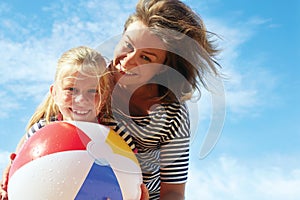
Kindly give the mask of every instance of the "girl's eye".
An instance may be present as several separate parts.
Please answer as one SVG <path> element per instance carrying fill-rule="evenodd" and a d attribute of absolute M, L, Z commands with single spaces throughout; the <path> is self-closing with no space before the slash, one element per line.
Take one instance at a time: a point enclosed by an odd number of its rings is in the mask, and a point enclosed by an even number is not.
<path fill-rule="evenodd" d="M 93 94 L 98 94 L 98 90 L 94 89 L 90 89 L 89 91 L 88 89 L 88 93 Z"/>
<path fill-rule="evenodd" d="M 67 90 L 72 92 L 76 91 L 76 89 L 72 87 L 68 88 L 67 89 Z"/>
<path fill-rule="evenodd" d="M 73 94 L 75 94 L 79 91 L 77 89 L 73 87 L 70 87 L 65 89 L 67 92 Z"/>

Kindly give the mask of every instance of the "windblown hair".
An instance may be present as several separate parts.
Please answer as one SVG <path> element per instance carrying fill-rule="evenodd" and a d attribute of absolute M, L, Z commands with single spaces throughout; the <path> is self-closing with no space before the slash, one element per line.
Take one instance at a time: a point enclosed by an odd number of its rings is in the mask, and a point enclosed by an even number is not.
<path fill-rule="evenodd" d="M 192 9 L 180 1 L 178 0 L 140 0 L 136 7 L 135 13 L 130 16 L 127 20 L 124 27 L 124 31 L 126 31 L 128 26 L 135 21 L 140 21 L 145 24 L 150 31 L 161 39 L 167 49 L 167 58 L 164 65 L 171 67 L 176 70 L 185 77 L 186 81 L 184 83 L 175 81 L 174 78 L 166 73 L 161 74 L 161 79 L 168 79 L 169 84 L 172 84 L 172 88 L 176 88 L 180 91 L 168 91 L 168 88 L 162 87 L 160 92 L 163 94 L 167 94 L 165 99 L 169 99 L 174 100 L 174 94 L 182 100 L 190 99 L 196 88 L 200 93 L 200 84 L 207 89 L 207 84 L 206 75 L 219 75 L 218 69 L 220 66 L 216 60 L 215 57 L 219 51 L 214 44 L 215 40 L 212 39 L 218 35 L 207 31 L 203 21 Z"/>

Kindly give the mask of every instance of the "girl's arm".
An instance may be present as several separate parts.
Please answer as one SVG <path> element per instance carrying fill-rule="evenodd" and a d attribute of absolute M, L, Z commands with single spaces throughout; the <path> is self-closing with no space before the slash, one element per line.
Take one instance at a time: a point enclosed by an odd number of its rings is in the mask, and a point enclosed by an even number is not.
<path fill-rule="evenodd" d="M 20 150 L 25 141 L 25 136 L 23 136 L 20 140 L 16 148 L 16 153 L 11 153 L 10 156 L 10 161 L 7 166 L 4 170 L 2 176 L 0 191 L 0 200 L 8 200 L 7 189 L 8 181 L 9 177 L 9 173 L 11 166 L 12 163 L 16 155 Z"/>

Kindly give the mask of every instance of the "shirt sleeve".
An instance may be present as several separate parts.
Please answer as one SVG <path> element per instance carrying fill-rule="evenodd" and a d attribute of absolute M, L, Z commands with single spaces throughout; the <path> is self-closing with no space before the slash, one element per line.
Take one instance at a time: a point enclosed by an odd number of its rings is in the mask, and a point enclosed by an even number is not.
<path fill-rule="evenodd" d="M 189 158 L 190 136 L 190 124 L 188 112 L 186 105 L 178 104 L 176 106 L 174 105 L 169 108 L 169 129 L 166 131 L 169 133 L 168 136 L 163 138 L 161 143 L 160 162 L 160 168 L 161 182 L 170 183 L 183 183 L 187 181 L 188 174 Z"/>
<path fill-rule="evenodd" d="M 40 129 L 46 125 L 46 120 L 44 119 L 42 119 L 40 120 L 31 127 L 26 134 L 26 140 L 27 140 L 33 135 Z"/>

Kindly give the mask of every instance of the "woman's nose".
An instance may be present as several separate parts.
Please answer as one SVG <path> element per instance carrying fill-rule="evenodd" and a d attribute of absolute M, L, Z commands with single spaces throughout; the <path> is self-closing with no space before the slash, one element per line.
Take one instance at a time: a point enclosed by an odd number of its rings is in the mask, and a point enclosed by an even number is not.
<path fill-rule="evenodd" d="M 121 64 L 123 68 L 126 68 L 124 69 L 129 70 L 138 65 L 137 53 L 138 52 L 135 51 L 127 53 L 125 57 L 121 60 L 120 61 Z"/>

